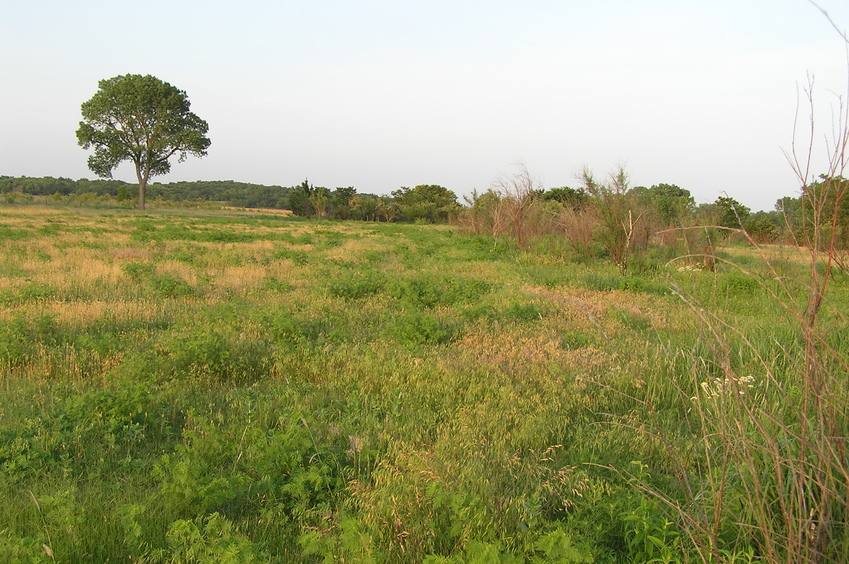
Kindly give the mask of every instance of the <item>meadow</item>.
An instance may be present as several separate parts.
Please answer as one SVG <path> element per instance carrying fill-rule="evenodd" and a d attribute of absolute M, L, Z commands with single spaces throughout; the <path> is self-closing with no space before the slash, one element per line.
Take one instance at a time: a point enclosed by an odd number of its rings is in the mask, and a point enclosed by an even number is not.
<path fill-rule="evenodd" d="M 0 215 L 0 562 L 386 562 L 467 563 L 758 562 L 790 552 L 792 539 L 777 543 L 767 525 L 800 529 L 800 545 L 823 561 L 842 561 L 849 553 L 845 503 L 829 502 L 827 517 L 814 510 L 845 474 L 849 276 L 834 269 L 813 342 L 797 321 L 809 294 L 810 260 L 802 250 L 773 247 L 765 254 L 743 244 L 718 248 L 716 270 L 653 248 L 626 275 L 604 258 L 576 256 L 545 246 L 526 248 L 445 225 L 324 221 L 237 210 L 129 210 L 5 204 Z M 810 399 L 799 378 L 813 357 L 810 346 L 820 351 L 837 427 L 827 428 L 834 442 L 811 448 L 799 443 Z M 819 472 L 819 491 L 806 482 L 801 504 L 812 523 L 794 523 L 782 500 L 795 494 L 793 460 Z M 809 460 L 818 456 L 831 460 L 825 471 Z"/>

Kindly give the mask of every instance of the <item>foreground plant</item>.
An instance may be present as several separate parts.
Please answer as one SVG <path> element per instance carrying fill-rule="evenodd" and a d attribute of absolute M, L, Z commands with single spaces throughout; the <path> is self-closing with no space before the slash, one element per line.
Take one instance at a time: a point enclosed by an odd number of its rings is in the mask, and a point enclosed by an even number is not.
<path fill-rule="evenodd" d="M 772 563 L 784 562 L 805 563 L 846 562 L 849 554 L 849 361 L 836 336 L 842 334 L 841 313 L 834 311 L 827 297 L 844 249 L 839 239 L 838 214 L 849 196 L 844 178 L 849 140 L 849 110 L 841 104 L 836 137 L 832 140 L 829 167 L 821 182 L 814 183 L 809 169 L 813 151 L 813 132 L 804 153 L 795 148 L 787 155 L 801 184 L 805 228 L 801 231 L 807 255 L 808 283 L 804 292 L 782 275 L 779 268 L 744 229 L 735 230 L 757 250 L 767 268 L 763 278 L 719 256 L 716 260 L 742 272 L 769 295 L 775 307 L 786 314 L 789 331 L 741 329 L 730 315 L 712 310 L 683 292 L 679 292 L 703 324 L 702 342 L 710 354 L 695 349 L 681 354 L 691 362 L 690 377 L 679 380 L 678 389 L 696 431 L 691 448 L 683 447 L 656 423 L 651 429 L 666 451 L 677 487 L 667 490 L 633 477 L 633 486 L 661 503 L 688 540 L 680 551 L 703 563 L 736 562 L 742 558 Z M 811 109 L 811 133 L 814 129 L 812 87 L 806 93 Z"/>

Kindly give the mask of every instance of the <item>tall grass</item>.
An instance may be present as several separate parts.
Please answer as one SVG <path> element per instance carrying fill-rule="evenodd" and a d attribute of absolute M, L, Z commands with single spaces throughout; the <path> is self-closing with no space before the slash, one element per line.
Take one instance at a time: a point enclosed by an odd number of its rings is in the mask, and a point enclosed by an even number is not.
<path fill-rule="evenodd" d="M 702 562 L 842 562 L 849 559 L 849 382 L 849 358 L 841 339 L 846 321 L 838 296 L 845 294 L 845 278 L 841 272 L 837 211 L 847 196 L 844 176 L 849 135 L 847 109 L 841 105 L 822 186 L 810 190 L 813 134 L 803 150 L 795 142 L 788 157 L 801 182 L 802 202 L 810 228 L 803 231 L 806 240 L 799 242 L 808 255 L 794 265 L 777 259 L 742 229 L 737 231 L 759 258 L 713 256 L 716 263 L 735 273 L 723 283 L 733 285 L 735 293 L 780 313 L 784 321 L 772 327 L 752 327 L 740 323 L 740 310 L 709 307 L 691 291 L 676 291 L 697 317 L 703 332 L 697 349 L 668 351 L 690 367 L 674 375 L 679 398 L 670 400 L 668 382 L 655 380 L 647 392 L 630 396 L 649 408 L 650 416 L 641 428 L 659 441 L 669 465 L 670 482 L 664 486 L 646 480 L 639 472 L 618 470 L 658 505 L 681 536 L 672 543 L 660 542 L 666 562 L 683 559 Z M 687 407 L 687 420 L 694 431 L 692 443 L 669 431 L 660 413 L 661 406 L 676 402 Z M 815 131 L 811 85 L 806 93 L 811 111 L 811 132 Z"/>
<path fill-rule="evenodd" d="M 14 561 L 104 561 L 131 558 L 145 562 L 235 561 L 372 562 L 611 562 L 698 557 L 698 548 L 681 518 L 605 468 L 635 468 L 643 481 L 682 508 L 695 507 L 675 477 L 689 475 L 695 492 L 705 493 L 706 455 L 699 430 L 718 402 L 712 396 L 687 413 L 686 404 L 706 380 L 713 391 L 726 380 L 725 364 L 742 378 L 768 367 L 789 398 L 779 403 L 797 418 L 803 396 L 788 387 L 805 343 L 797 326 L 776 311 L 769 293 L 782 291 L 762 259 L 745 248 L 729 248 L 720 256 L 758 274 L 761 285 L 719 261 L 716 272 L 669 266 L 666 251 L 648 249 L 640 275 L 623 275 L 606 259 L 573 260 L 549 248 L 459 233 L 454 226 L 332 223 L 206 210 L 98 211 L 57 206 L 1 209 L 0 291 L 0 553 Z M 717 549 L 762 557 L 751 527 L 744 527 L 735 506 L 726 502 Z M 844 281 L 832 277 L 835 293 L 821 307 L 821 319 L 838 319 L 848 298 Z M 789 259 L 776 268 L 795 300 L 799 293 L 801 264 Z M 704 305 L 706 325 L 670 288 Z M 848 345 L 844 334 L 835 332 L 825 342 L 842 355 Z M 745 397 L 753 401 L 779 385 L 771 383 Z M 652 435 L 623 429 L 648 429 L 647 420 L 664 433 Z M 604 425 L 613 416 L 624 426 Z"/>

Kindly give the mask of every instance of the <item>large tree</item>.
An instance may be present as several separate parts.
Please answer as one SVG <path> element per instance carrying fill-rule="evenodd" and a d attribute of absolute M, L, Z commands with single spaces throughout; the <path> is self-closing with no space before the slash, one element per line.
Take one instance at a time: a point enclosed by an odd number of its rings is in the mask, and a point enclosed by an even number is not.
<path fill-rule="evenodd" d="M 660 183 L 647 188 L 641 186 L 635 187 L 631 191 L 641 203 L 656 213 L 658 218 L 664 226 L 676 226 L 681 225 L 682 221 L 691 216 L 696 207 L 694 199 L 689 191 L 681 188 L 674 184 Z"/>
<path fill-rule="evenodd" d="M 139 186 L 139 209 L 145 208 L 145 189 L 151 176 L 166 174 L 170 171 L 170 158 L 177 154 L 180 163 L 190 155 L 201 157 L 206 155 L 211 142 L 206 136 L 208 124 L 190 111 L 190 103 L 185 92 L 155 77 L 128 74 L 100 81 L 95 95 L 81 106 L 82 120 L 76 134 L 80 145 L 86 149 L 93 147 L 95 152 L 88 159 L 88 167 L 100 177 L 111 178 L 113 170 L 123 161 L 130 161 L 134 164 Z"/>
<path fill-rule="evenodd" d="M 421 220 L 431 222 L 446 221 L 452 216 L 457 214 L 460 208 L 455 193 L 447 188 L 437 185 L 419 185 L 411 189 L 404 187 L 392 192 L 392 196 L 396 199 L 405 218 L 412 221 Z"/>
<path fill-rule="evenodd" d="M 727 196 L 720 196 L 714 203 L 718 216 L 718 221 L 719 225 L 727 228 L 738 229 L 743 227 L 746 221 L 751 214 L 751 209 L 732 198 Z"/>

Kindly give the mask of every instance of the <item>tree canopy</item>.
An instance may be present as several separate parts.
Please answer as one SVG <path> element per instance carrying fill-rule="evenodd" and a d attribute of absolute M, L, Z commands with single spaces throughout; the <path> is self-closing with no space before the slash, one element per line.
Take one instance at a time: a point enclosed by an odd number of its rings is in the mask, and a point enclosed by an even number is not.
<path fill-rule="evenodd" d="M 419 185 L 413 188 L 402 187 L 396 191 L 392 192 L 392 196 L 396 199 L 405 218 L 414 221 L 423 221 L 432 222 L 445 221 L 460 210 L 456 194 L 447 188 L 437 185 Z"/>
<path fill-rule="evenodd" d="M 750 208 L 742 204 L 733 198 L 726 196 L 721 196 L 713 203 L 718 213 L 718 224 L 724 227 L 736 229 L 743 227 L 751 212 Z"/>
<path fill-rule="evenodd" d="M 682 219 L 692 214 L 696 207 L 694 199 L 689 191 L 674 184 L 661 183 L 654 185 L 650 188 L 639 186 L 632 189 L 633 194 L 638 197 L 643 204 L 655 210 L 663 225 L 679 225 Z"/>
<path fill-rule="evenodd" d="M 139 209 L 145 209 L 145 189 L 151 176 L 167 174 L 170 170 L 170 159 L 176 154 L 180 163 L 190 155 L 201 157 L 206 155 L 211 142 L 206 136 L 209 125 L 190 110 L 190 103 L 185 92 L 155 77 L 128 74 L 100 81 L 95 95 L 80 106 L 83 118 L 76 133 L 80 145 L 85 149 L 94 148 L 94 154 L 88 158 L 88 167 L 101 178 L 112 178 L 112 172 L 121 162 L 130 161 L 134 164 L 139 186 Z"/>

